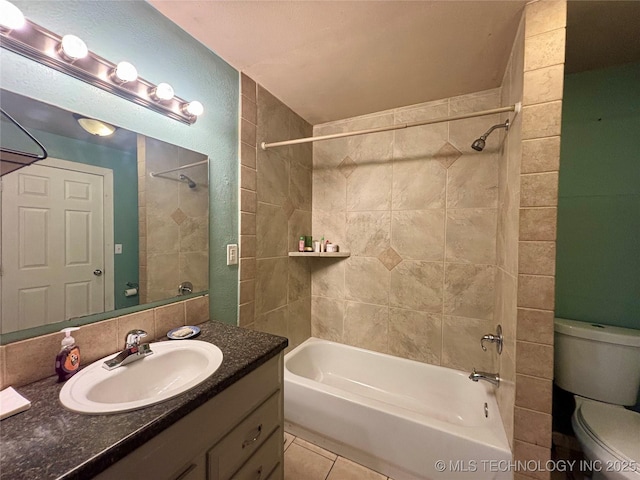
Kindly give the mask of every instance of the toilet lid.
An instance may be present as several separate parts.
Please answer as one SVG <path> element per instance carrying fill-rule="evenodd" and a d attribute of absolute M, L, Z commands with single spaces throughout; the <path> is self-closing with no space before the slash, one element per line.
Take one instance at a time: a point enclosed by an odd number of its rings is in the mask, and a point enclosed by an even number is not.
<path fill-rule="evenodd" d="M 640 463 L 640 414 L 617 406 L 593 401 L 584 401 L 579 409 L 583 422 L 593 436 L 605 447 L 612 451 L 619 458 Z"/>

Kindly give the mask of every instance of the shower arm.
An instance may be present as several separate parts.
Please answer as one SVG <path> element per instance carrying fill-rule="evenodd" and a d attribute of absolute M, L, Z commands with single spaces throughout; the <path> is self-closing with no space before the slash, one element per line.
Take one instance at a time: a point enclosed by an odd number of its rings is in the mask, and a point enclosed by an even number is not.
<path fill-rule="evenodd" d="M 161 175 L 184 169 L 189 168 L 208 163 L 209 159 L 208 159 L 197 162 L 166 170 L 158 172 L 151 172 L 148 174 L 152 177 L 155 177 Z"/>
<path fill-rule="evenodd" d="M 501 128 L 505 128 L 506 131 L 508 131 L 510 124 L 509 120 L 508 119 L 504 122 L 506 123 L 494 125 L 484 134 L 480 137 L 481 139 L 486 140 L 489 135 L 496 129 Z"/>

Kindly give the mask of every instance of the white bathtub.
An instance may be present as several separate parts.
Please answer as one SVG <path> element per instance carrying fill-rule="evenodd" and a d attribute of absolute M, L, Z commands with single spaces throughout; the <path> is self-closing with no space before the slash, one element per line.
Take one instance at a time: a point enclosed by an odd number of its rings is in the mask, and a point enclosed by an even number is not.
<path fill-rule="evenodd" d="M 284 391 L 285 428 L 292 433 L 389 476 L 395 480 L 422 479 L 438 480 L 443 479 L 504 480 L 513 479 L 508 467 L 511 453 L 498 410 L 492 386 L 484 382 L 474 383 L 468 379 L 468 373 L 404 359 L 314 338 L 310 338 L 285 356 Z M 488 414 L 485 418 L 485 403 Z"/>

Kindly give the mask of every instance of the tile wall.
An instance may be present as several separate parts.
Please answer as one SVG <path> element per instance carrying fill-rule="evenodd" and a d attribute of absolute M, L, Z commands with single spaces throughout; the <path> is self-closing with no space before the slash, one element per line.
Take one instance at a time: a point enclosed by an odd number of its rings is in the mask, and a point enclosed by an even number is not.
<path fill-rule="evenodd" d="M 193 325 L 201 323 L 209 319 L 209 296 L 205 295 L 115 318 L 83 326 L 73 335 L 81 350 L 81 363 L 85 365 L 122 349 L 126 333 L 133 329 L 142 329 L 148 333 L 148 340 L 164 338 L 170 329 L 183 325 Z M 63 334 L 57 332 L 0 346 L 0 389 L 10 386 L 16 388 L 50 376 L 55 375 L 54 364 L 55 358 L 60 349 L 60 344 Z"/>
<path fill-rule="evenodd" d="M 138 143 L 139 200 L 140 260 L 141 303 L 147 303 L 176 296 L 179 283 L 188 281 L 192 283 L 195 292 L 208 290 L 209 204 L 208 169 L 207 164 L 151 178 L 150 173 L 170 169 L 204 160 L 206 156 L 155 139 L 139 136 Z M 175 181 L 182 172 L 196 183 L 196 187 L 192 189 L 184 182 Z"/>
<path fill-rule="evenodd" d="M 540 460 L 544 462 L 550 458 L 553 366 L 553 333 L 557 202 L 564 64 L 566 15 L 566 0 L 540 0 L 527 4 L 525 11 L 524 68 L 522 127 L 522 159 L 520 181 L 518 267 L 516 359 L 516 383 L 514 421 L 514 456 L 516 460 Z M 549 471 L 516 473 L 515 480 L 530 478 L 549 479 Z"/>
<path fill-rule="evenodd" d="M 496 231 L 497 227 L 499 169 L 503 134 L 498 131 L 488 138 L 485 150 L 479 153 L 471 149 L 472 142 L 500 120 L 500 115 L 482 117 L 314 143 L 313 162 L 313 236 L 324 237 L 352 253 L 349 259 L 317 259 L 312 265 L 312 335 L 318 337 L 425 362 L 469 371 L 474 368 L 491 371 L 496 367 L 496 350 L 482 351 L 479 341 L 483 334 L 495 332 Z M 495 89 L 315 126 L 314 136 L 426 120 L 499 107 L 501 99 L 500 89 Z"/>
<path fill-rule="evenodd" d="M 239 325 L 287 337 L 290 350 L 310 336 L 311 300 L 311 277 L 309 259 L 288 257 L 288 252 L 297 250 L 299 236 L 310 234 L 311 227 L 312 173 L 311 148 L 309 144 L 261 150 L 260 143 L 312 136 L 312 127 L 265 89 L 243 74 L 241 78 L 241 129 L 240 202 L 241 218 Z"/>

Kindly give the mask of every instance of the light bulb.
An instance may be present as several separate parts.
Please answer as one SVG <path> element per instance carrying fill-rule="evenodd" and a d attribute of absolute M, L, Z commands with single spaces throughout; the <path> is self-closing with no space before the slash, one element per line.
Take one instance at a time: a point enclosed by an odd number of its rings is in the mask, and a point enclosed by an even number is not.
<path fill-rule="evenodd" d="M 204 108 L 202 104 L 197 101 L 193 101 L 186 104 L 183 109 L 187 114 L 193 116 L 198 116 L 203 114 Z"/>
<path fill-rule="evenodd" d="M 6 0 L 0 0 L 0 26 L 6 29 L 11 30 L 16 29 L 22 27 L 25 23 L 25 18 L 23 14 L 18 7 Z"/>
<path fill-rule="evenodd" d="M 63 57 L 70 61 L 74 61 L 78 59 L 86 57 L 88 53 L 88 48 L 84 41 L 78 37 L 74 35 L 64 35 L 61 42 L 60 47 L 60 52 Z"/>
<path fill-rule="evenodd" d="M 113 73 L 115 77 L 116 81 L 123 83 L 132 82 L 136 80 L 138 76 L 137 70 L 131 63 L 123 61 L 123 62 L 118 63 Z"/>
<path fill-rule="evenodd" d="M 162 100 L 166 101 L 171 100 L 174 96 L 174 89 L 167 83 L 160 83 L 155 87 L 151 89 L 149 93 L 151 97 L 157 100 Z"/>

